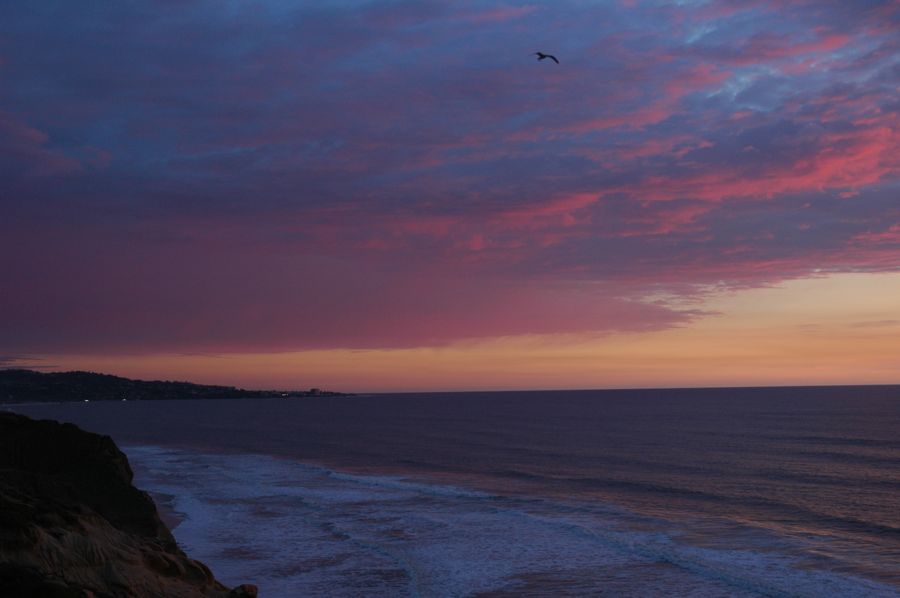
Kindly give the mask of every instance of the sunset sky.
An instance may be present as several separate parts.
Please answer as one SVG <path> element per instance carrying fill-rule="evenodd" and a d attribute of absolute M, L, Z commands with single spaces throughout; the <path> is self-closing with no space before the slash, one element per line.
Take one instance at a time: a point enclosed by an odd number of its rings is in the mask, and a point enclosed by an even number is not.
<path fill-rule="evenodd" d="M 0 2 L 0 366 L 93 370 L 130 376 L 280 388 L 319 386 L 352 391 L 900 383 L 900 0 L 740 0 L 556 0 L 548 2 L 306 0 L 54 1 Z M 535 60 L 535 50 L 556 54 L 561 64 Z"/>

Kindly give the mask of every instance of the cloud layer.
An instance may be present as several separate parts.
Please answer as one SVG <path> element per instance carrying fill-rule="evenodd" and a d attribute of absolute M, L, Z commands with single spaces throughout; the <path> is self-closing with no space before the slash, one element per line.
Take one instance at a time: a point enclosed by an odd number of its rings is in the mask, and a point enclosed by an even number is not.
<path fill-rule="evenodd" d="M 682 306 L 711 288 L 750 288 L 793 278 L 832 273 L 900 270 L 900 9 L 897 1 L 720 1 L 585 3 L 576 0 L 541 3 L 390 1 L 307 2 L 194 0 L 168 3 L 8 3 L 0 7 L 0 309 L 0 353 L 295 350 L 307 348 L 432 346 L 465 338 L 531 334 L 654 330 L 679 325 L 703 314 Z M 533 60 L 537 49 L 558 55 L 561 65 Z"/>

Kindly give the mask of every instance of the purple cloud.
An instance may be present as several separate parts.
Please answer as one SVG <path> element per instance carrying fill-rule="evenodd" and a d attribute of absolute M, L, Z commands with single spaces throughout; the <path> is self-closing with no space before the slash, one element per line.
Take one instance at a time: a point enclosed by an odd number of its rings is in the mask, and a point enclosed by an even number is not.
<path fill-rule="evenodd" d="M 12 3 L 0 9 L 0 276 L 6 283 L 0 299 L 0 352 L 286 349 L 433 345 L 469 337 L 560 332 L 642 330 L 678 325 L 698 315 L 650 300 L 661 293 L 698 294 L 709 285 L 747 287 L 823 272 L 896 271 L 900 266 L 900 144 L 896 88 L 900 79 L 900 9 L 896 2 L 660 2 L 499 4 L 480 2 L 258 2 L 226 6 L 211 0 L 193 0 L 160 8 L 155 4 Z M 531 53 L 553 51 L 562 64 L 537 63 Z"/>

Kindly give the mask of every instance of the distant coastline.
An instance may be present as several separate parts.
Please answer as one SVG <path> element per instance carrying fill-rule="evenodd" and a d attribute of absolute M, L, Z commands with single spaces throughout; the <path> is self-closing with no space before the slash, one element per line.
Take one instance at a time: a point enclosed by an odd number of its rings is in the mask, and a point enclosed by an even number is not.
<path fill-rule="evenodd" d="M 313 388 L 306 390 L 248 390 L 231 386 L 205 385 L 179 381 L 152 381 L 136 380 L 112 375 L 81 371 L 44 373 L 25 369 L 0 370 L 0 404 L 107 401 L 208 399 L 236 399 L 281 397 L 285 398 L 347 396 L 343 393 Z"/>

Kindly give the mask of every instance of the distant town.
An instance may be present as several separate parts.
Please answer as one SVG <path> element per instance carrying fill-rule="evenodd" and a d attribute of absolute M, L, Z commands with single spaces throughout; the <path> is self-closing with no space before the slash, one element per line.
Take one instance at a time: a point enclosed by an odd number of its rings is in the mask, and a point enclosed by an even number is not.
<path fill-rule="evenodd" d="M 348 396 L 342 393 L 313 388 L 306 390 L 248 390 L 230 386 L 206 385 L 177 381 L 143 381 L 105 374 L 81 371 L 44 373 L 25 369 L 0 369 L 0 403 L 104 401 L 157 400 L 265 398 L 280 397 L 284 398 Z"/>

